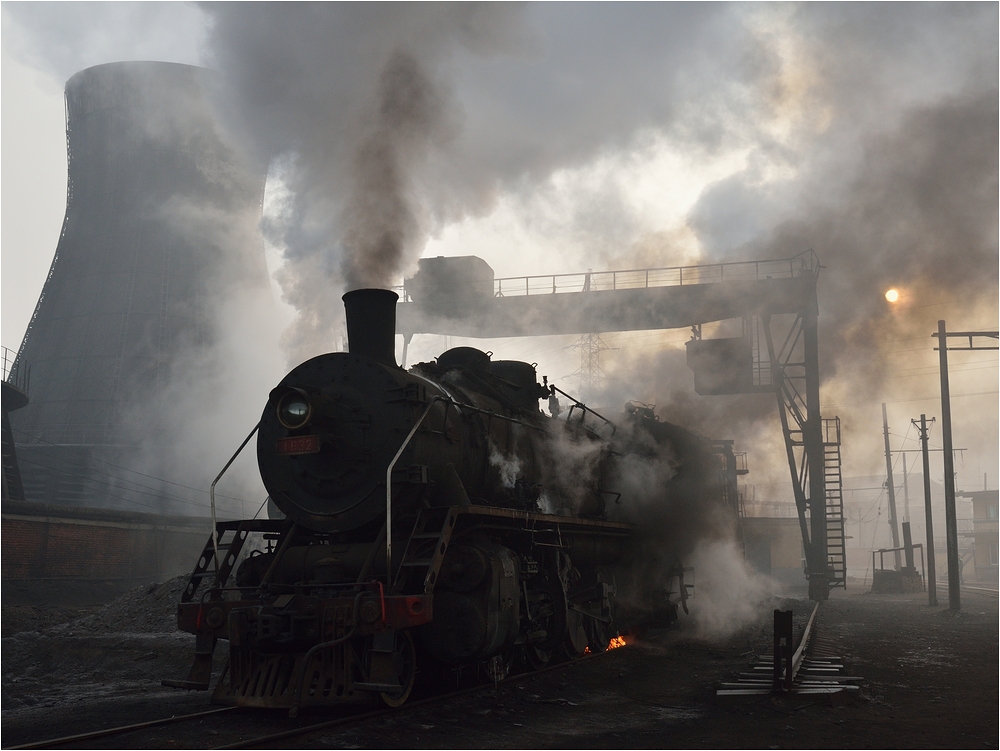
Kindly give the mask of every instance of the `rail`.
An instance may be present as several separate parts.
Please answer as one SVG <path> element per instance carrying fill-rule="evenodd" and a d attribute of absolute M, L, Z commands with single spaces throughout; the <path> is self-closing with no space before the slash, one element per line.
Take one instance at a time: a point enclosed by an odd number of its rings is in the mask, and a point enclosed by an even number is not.
<path fill-rule="evenodd" d="M 165 718 L 147 721 L 55 738 L 8 747 L 12 749 L 42 749 L 71 743 L 76 744 L 82 741 L 113 736 L 142 729 L 177 723 L 196 718 L 200 720 L 206 716 L 227 712 L 238 709 L 235 705 L 182 715 L 177 715 Z"/>
<path fill-rule="evenodd" d="M 3 381 L 9 385 L 17 389 L 27 396 L 30 382 L 30 365 L 18 360 L 16 351 L 0 346 L 1 352 Z"/>

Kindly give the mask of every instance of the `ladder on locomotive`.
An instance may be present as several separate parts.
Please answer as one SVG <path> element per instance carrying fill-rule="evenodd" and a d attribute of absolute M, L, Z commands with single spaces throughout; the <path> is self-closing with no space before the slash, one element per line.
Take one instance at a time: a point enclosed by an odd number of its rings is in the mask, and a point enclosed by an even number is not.
<path fill-rule="evenodd" d="M 421 593 L 432 594 L 446 552 L 454 529 L 457 516 L 455 507 L 426 508 L 419 511 L 396 572 L 392 590 L 397 591 L 408 583 L 412 589 L 414 581 L 422 581 Z M 418 578 L 422 572 L 423 578 Z"/>
<path fill-rule="evenodd" d="M 212 578 L 212 589 L 220 589 L 225 586 L 239 557 L 250 531 L 261 531 L 259 521 L 217 521 L 216 530 L 218 537 L 218 551 L 221 560 L 217 569 L 215 563 L 215 547 L 211 533 L 181 597 L 181 602 L 191 602 L 203 581 Z M 211 595 L 212 599 L 221 599 L 221 591 Z"/>
<path fill-rule="evenodd" d="M 841 457 L 841 431 L 839 417 L 823 419 L 824 470 L 826 494 L 827 544 L 829 576 L 829 588 L 841 587 L 846 589 L 846 569 L 845 524 L 843 506 L 843 487 Z"/>
<path fill-rule="evenodd" d="M 191 603 L 203 580 L 214 578 L 209 597 L 210 601 L 222 600 L 222 592 L 239 557 L 250 531 L 269 531 L 273 524 L 259 520 L 216 522 L 217 545 L 213 544 L 213 537 L 211 533 L 181 597 L 181 603 Z M 209 689 L 216 638 L 212 630 L 198 630 L 193 660 L 187 680 L 163 680 L 162 685 L 179 688 L 205 690 Z M 221 560 L 217 569 L 215 565 L 215 550 L 217 546 Z"/>

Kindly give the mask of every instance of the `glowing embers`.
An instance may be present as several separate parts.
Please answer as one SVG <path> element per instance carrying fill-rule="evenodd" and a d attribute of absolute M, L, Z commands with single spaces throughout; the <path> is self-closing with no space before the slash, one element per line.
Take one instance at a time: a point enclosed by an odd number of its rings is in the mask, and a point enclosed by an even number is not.
<path fill-rule="evenodd" d="M 621 647 L 626 646 L 627 642 L 623 636 L 618 635 L 611 638 L 605 650 L 602 651 L 607 651 Z M 591 654 L 593 651 L 589 646 L 584 649 L 584 654 Z"/>

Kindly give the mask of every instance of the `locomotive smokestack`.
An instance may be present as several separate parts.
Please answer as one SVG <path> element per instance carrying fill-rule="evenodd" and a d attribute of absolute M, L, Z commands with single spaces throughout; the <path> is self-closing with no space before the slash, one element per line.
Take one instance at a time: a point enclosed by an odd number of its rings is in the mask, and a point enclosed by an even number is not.
<path fill-rule="evenodd" d="M 397 366 L 395 359 L 395 314 L 398 295 L 390 290 L 378 289 L 356 289 L 343 295 L 346 313 L 349 352 L 368 357 L 382 364 Z"/>

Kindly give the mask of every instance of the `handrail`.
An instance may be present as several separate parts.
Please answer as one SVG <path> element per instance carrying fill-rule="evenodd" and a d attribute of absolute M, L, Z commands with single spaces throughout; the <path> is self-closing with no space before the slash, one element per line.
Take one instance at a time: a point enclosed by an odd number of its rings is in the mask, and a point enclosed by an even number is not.
<path fill-rule="evenodd" d="M 387 587 L 391 587 L 392 577 L 391 557 L 392 533 L 392 487 L 391 474 L 396 463 L 435 403 L 439 401 L 446 401 L 444 397 L 436 396 L 430 400 L 420 418 L 416 421 L 388 466 L 386 473 L 386 520 L 385 524 L 386 542 L 386 559 L 387 563 L 386 576 Z"/>
<path fill-rule="evenodd" d="M 18 359 L 18 353 L 6 347 L 1 347 L 0 359 L 2 359 L 2 378 L 4 382 L 27 395 L 29 390 L 30 376 L 30 365 Z"/>
<path fill-rule="evenodd" d="M 807 272 L 816 272 L 820 267 L 814 251 L 811 249 L 790 258 L 782 259 L 654 268 L 580 272 L 548 275 L 534 275 L 494 279 L 494 293 L 496 297 L 643 288 L 713 283 L 736 280 L 754 280 L 797 277 Z"/>
<path fill-rule="evenodd" d="M 465 411 L 484 415 L 490 418 L 495 418 L 538 430 L 545 430 L 540 427 L 532 425 L 516 418 L 494 412 L 456 401 L 445 396 L 433 396 L 424 411 L 415 423 L 387 467 L 386 474 L 386 520 L 385 524 L 387 568 L 386 572 L 387 586 L 392 586 L 391 549 L 391 523 L 392 517 L 391 513 L 392 485 L 391 475 L 396 463 L 426 417 L 434 403 L 441 402 Z M 596 415 L 610 424 L 615 426 L 592 410 L 587 410 Z"/>
<path fill-rule="evenodd" d="M 212 536 L 216 576 L 218 575 L 219 567 L 218 542 L 218 537 L 216 513 L 215 490 L 216 485 L 250 440 L 259 428 L 261 422 L 258 422 L 226 464 L 218 475 L 211 484 L 210 489 L 210 501 L 212 525 Z"/>

